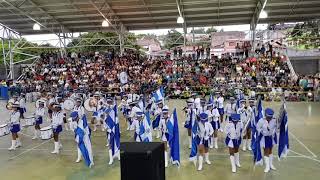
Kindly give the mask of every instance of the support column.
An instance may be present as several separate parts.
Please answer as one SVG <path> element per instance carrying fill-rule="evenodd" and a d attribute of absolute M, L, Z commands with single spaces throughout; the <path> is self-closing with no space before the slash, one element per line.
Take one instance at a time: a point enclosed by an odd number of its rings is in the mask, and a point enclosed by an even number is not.
<path fill-rule="evenodd" d="M 120 47 L 120 56 L 123 56 L 124 50 L 124 30 L 123 26 L 120 26 L 119 42 L 119 47 L 120 45 L 119 49 Z"/>
<path fill-rule="evenodd" d="M 9 52 L 9 61 L 10 59 L 9 63 L 9 67 L 10 71 L 9 75 L 10 79 L 14 79 L 14 69 L 13 58 L 12 45 L 11 41 L 11 37 L 10 36 L 8 40 Z"/>
<path fill-rule="evenodd" d="M 8 74 L 7 70 L 6 55 L 6 54 L 4 46 L 4 40 L 5 39 L 1 38 L 2 49 L 3 59 L 3 63 L 5 68 L 5 72 L 6 78 Z"/>

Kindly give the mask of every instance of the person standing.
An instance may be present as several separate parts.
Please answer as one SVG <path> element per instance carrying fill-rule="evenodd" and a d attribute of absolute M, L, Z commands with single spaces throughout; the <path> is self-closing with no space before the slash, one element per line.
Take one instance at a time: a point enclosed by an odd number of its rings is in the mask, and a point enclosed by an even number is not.
<path fill-rule="evenodd" d="M 7 149 L 10 151 L 15 150 L 17 148 L 22 146 L 22 145 L 19 138 L 18 133 L 19 131 L 20 133 L 20 119 L 19 104 L 13 104 L 12 107 L 12 111 L 10 115 L 10 130 L 12 134 L 12 136 L 11 147 Z"/>
<path fill-rule="evenodd" d="M 36 112 L 34 113 L 35 115 L 35 126 L 34 137 L 32 138 L 33 140 L 38 138 L 40 135 L 40 126 L 43 122 L 43 120 L 45 116 L 45 108 L 44 106 L 45 102 L 43 101 L 39 101 L 39 106 L 40 107 L 36 108 Z"/>

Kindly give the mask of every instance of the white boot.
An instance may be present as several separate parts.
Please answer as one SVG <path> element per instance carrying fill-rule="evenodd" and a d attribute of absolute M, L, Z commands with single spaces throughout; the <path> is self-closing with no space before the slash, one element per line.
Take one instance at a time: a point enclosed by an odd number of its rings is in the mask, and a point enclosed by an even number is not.
<path fill-rule="evenodd" d="M 157 135 L 156 138 L 159 139 L 160 137 L 160 130 L 159 129 L 155 130 L 157 131 Z"/>
<path fill-rule="evenodd" d="M 210 137 L 210 149 L 214 148 L 213 147 L 214 142 L 214 138 L 212 137 Z"/>
<path fill-rule="evenodd" d="M 168 154 L 165 150 L 164 154 L 165 160 L 165 167 L 168 167 Z"/>
<path fill-rule="evenodd" d="M 9 147 L 8 150 L 10 151 L 15 150 L 16 146 L 16 140 L 12 140 L 11 142 L 12 142 L 10 149 Z"/>
<path fill-rule="evenodd" d="M 199 167 L 198 165 L 198 171 L 201 171 L 202 170 L 203 162 L 203 156 L 199 155 L 199 159 L 198 163 Z"/>
<path fill-rule="evenodd" d="M 95 124 L 93 124 L 93 131 L 95 132 L 97 129 L 97 125 Z"/>
<path fill-rule="evenodd" d="M 243 139 L 243 146 L 242 150 L 245 151 L 246 151 L 247 144 L 247 140 L 245 139 Z"/>
<path fill-rule="evenodd" d="M 270 153 L 269 158 L 270 169 L 275 170 L 276 170 L 276 169 L 273 164 L 273 154 L 271 154 Z"/>
<path fill-rule="evenodd" d="M 211 165 L 211 163 L 209 159 L 209 153 L 205 153 L 205 162 L 209 165 Z"/>
<path fill-rule="evenodd" d="M 59 147 L 58 145 L 59 150 L 61 150 L 63 146 L 62 145 L 60 141 L 59 142 Z"/>
<path fill-rule="evenodd" d="M 235 173 L 236 171 L 235 158 L 234 156 L 230 156 L 230 160 L 232 168 L 232 172 Z"/>
<path fill-rule="evenodd" d="M 266 173 L 270 171 L 270 166 L 269 157 L 265 156 L 264 155 L 265 167 L 264 172 Z"/>
<path fill-rule="evenodd" d="M 192 147 L 192 140 L 191 136 L 187 137 L 189 138 L 189 149 L 193 148 Z"/>
<path fill-rule="evenodd" d="M 131 130 L 130 129 L 130 123 L 131 122 L 127 121 L 127 131 Z"/>
<path fill-rule="evenodd" d="M 34 133 L 34 137 L 31 139 L 34 140 L 38 138 L 38 131 L 40 130 L 35 130 Z"/>
<path fill-rule="evenodd" d="M 59 142 L 54 142 L 54 151 L 50 152 L 53 154 L 59 154 Z"/>
<path fill-rule="evenodd" d="M 113 163 L 113 159 L 112 150 L 109 150 L 109 165 L 112 165 Z"/>
<path fill-rule="evenodd" d="M 68 123 L 65 123 L 64 126 L 65 126 L 65 130 L 68 131 L 69 131 L 69 128 Z"/>
<path fill-rule="evenodd" d="M 22 146 L 21 142 L 19 138 L 16 138 L 16 148 L 18 148 Z"/>
<path fill-rule="evenodd" d="M 218 149 L 218 137 L 215 137 L 214 140 L 215 146 L 214 144 L 215 149 Z"/>
<path fill-rule="evenodd" d="M 118 161 L 120 161 L 120 155 L 119 151 L 117 155 Z"/>
<path fill-rule="evenodd" d="M 81 160 L 81 156 L 82 156 L 81 152 L 79 148 L 77 148 L 77 160 L 74 162 L 79 163 Z"/>
<path fill-rule="evenodd" d="M 249 151 L 252 151 L 251 144 L 251 139 L 248 139 L 247 142 L 247 146 Z"/>
<path fill-rule="evenodd" d="M 239 152 L 237 153 L 235 153 L 235 159 L 237 167 L 241 168 L 239 167 L 241 167 L 240 163 Z"/>

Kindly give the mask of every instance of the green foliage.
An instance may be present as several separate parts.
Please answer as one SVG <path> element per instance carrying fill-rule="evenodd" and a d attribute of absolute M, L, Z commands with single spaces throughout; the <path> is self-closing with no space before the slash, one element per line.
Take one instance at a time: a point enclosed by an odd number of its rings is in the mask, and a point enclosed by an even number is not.
<path fill-rule="evenodd" d="M 184 39 L 181 33 L 174 29 L 171 30 L 167 32 L 169 33 L 166 36 L 165 34 L 164 40 L 164 44 L 165 48 L 169 49 L 176 46 L 181 45 L 184 43 Z"/>
<path fill-rule="evenodd" d="M 191 30 L 191 33 L 200 34 L 205 34 L 206 32 L 204 28 L 197 28 L 199 29 L 195 29 Z"/>
<path fill-rule="evenodd" d="M 206 34 L 211 34 L 213 32 L 217 32 L 217 29 L 213 28 L 215 27 L 211 27 L 206 30 Z"/>

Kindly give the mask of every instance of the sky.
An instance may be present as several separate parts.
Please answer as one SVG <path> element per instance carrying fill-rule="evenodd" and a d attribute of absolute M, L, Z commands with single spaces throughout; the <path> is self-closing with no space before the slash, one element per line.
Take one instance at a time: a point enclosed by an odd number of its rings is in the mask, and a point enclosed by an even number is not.
<path fill-rule="evenodd" d="M 26 38 L 29 41 L 39 44 L 44 44 L 48 43 L 54 46 L 60 47 L 59 46 L 59 40 L 57 36 L 53 34 L 44 34 L 40 35 L 27 35 L 22 37 Z M 225 31 L 249 31 L 250 29 L 250 25 L 248 24 L 246 25 L 237 25 L 221 26 L 217 26 L 213 27 L 216 28 L 219 32 L 222 28 Z M 135 34 L 150 34 L 163 35 L 167 34 L 168 30 L 171 30 L 169 29 L 157 29 L 153 30 L 143 30 L 129 31 L 132 32 Z M 258 30 L 263 30 L 267 28 L 267 24 L 258 24 L 257 29 Z M 181 28 L 177 28 L 176 30 L 182 33 L 183 31 L 183 29 Z M 77 33 L 73 35 L 76 37 L 79 36 L 79 33 Z M 189 32 L 192 30 L 189 27 L 187 31 Z M 209 27 L 203 27 L 206 29 L 211 28 Z M 199 28 L 194 28 L 197 29 Z"/>

